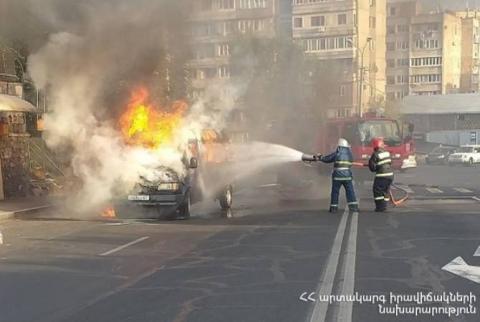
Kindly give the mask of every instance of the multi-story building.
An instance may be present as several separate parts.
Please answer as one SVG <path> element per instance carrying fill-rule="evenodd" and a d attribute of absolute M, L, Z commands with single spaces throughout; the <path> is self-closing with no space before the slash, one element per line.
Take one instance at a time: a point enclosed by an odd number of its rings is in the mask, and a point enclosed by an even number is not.
<path fill-rule="evenodd" d="M 192 28 L 193 58 L 188 65 L 191 75 L 192 88 L 194 95 L 204 91 L 208 84 L 222 83 L 231 77 L 231 72 L 229 64 L 232 51 L 232 42 L 238 35 L 249 34 L 259 37 L 274 38 L 278 33 L 288 32 L 290 21 L 289 10 L 291 6 L 288 0 L 202 0 L 198 1 L 192 1 L 191 30 Z"/>
<path fill-rule="evenodd" d="M 365 111 L 385 94 L 385 66 L 386 6 L 385 0 L 293 0 L 292 18 L 293 28 L 292 34 L 294 41 L 304 48 L 305 53 L 334 66 L 341 68 L 342 72 L 335 76 L 339 82 L 338 91 L 329 99 L 327 108 L 329 117 L 345 117 Z"/>
<path fill-rule="evenodd" d="M 478 78 L 473 75 L 476 70 L 478 76 L 478 66 L 475 70 L 475 57 L 479 57 L 478 46 L 474 46 L 475 35 L 478 35 L 478 21 L 473 17 L 463 18 L 456 12 L 439 12 L 423 13 L 416 0 L 388 0 L 387 5 L 387 100 L 401 99 L 408 95 L 427 95 L 450 94 L 471 91 L 476 83 L 478 89 Z"/>
<path fill-rule="evenodd" d="M 480 11 L 467 11 L 465 12 L 457 12 L 457 16 L 461 18 L 462 24 L 462 66 L 460 84 L 460 90 L 464 93 L 478 93 L 480 90 Z"/>

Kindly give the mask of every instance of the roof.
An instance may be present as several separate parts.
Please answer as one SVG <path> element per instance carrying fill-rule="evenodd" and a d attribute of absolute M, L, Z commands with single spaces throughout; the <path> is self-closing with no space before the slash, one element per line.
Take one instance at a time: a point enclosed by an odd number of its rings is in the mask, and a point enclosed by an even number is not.
<path fill-rule="evenodd" d="M 402 114 L 480 114 L 480 94 L 457 94 L 443 95 L 421 96 L 408 96 L 403 99 L 401 111 Z"/>
<path fill-rule="evenodd" d="M 28 102 L 15 96 L 0 94 L 0 112 L 8 111 L 15 112 L 37 112 L 37 108 L 35 106 Z"/>

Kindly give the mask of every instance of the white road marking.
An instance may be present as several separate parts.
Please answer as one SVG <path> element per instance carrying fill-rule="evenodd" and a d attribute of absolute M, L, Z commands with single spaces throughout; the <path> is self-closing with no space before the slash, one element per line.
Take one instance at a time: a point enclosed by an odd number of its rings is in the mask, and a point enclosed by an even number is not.
<path fill-rule="evenodd" d="M 480 246 L 479 246 L 474 254 L 474 257 L 480 257 Z"/>
<path fill-rule="evenodd" d="M 437 188 L 427 188 L 425 189 L 431 193 L 436 194 L 441 194 L 445 192 Z"/>
<path fill-rule="evenodd" d="M 461 277 L 480 284 L 480 267 L 468 265 L 463 259 L 462 257 L 457 257 L 441 269 Z"/>
<path fill-rule="evenodd" d="M 145 240 L 149 239 L 149 236 L 145 236 L 137 239 L 133 241 L 115 248 L 106 252 L 99 254 L 99 256 L 107 256 L 117 252 L 131 246 L 141 242 Z"/>
<path fill-rule="evenodd" d="M 331 295 L 333 288 L 334 281 L 336 273 L 338 267 L 339 259 L 347 223 L 348 217 L 348 208 L 346 208 L 342 216 L 328 260 L 326 268 L 317 288 L 317 295 Z M 325 302 L 316 301 L 311 315 L 309 321 L 312 322 L 323 322 L 325 321 L 329 303 Z"/>
<path fill-rule="evenodd" d="M 356 254 L 357 244 L 358 222 L 358 213 L 356 212 L 352 214 L 352 218 L 350 228 L 349 238 L 346 253 L 346 258 L 344 262 L 344 275 L 342 289 L 342 295 L 354 295 L 355 274 Z M 348 322 L 352 321 L 353 307 L 353 302 L 349 301 L 340 303 L 338 316 L 336 321 L 344 321 Z"/>
<path fill-rule="evenodd" d="M 476 197 L 472 197 L 472 199 L 478 202 L 480 202 L 480 198 Z"/>
<path fill-rule="evenodd" d="M 455 191 L 462 193 L 471 193 L 474 192 L 470 190 L 465 188 L 454 188 Z"/>
<path fill-rule="evenodd" d="M 272 184 L 266 184 L 258 186 L 258 188 L 266 188 L 278 186 L 280 184 L 274 183 L 270 183 Z"/>
<path fill-rule="evenodd" d="M 403 185 L 397 185 L 399 188 L 410 194 L 413 194 L 414 193 L 414 189 L 413 191 L 409 186 Z"/>

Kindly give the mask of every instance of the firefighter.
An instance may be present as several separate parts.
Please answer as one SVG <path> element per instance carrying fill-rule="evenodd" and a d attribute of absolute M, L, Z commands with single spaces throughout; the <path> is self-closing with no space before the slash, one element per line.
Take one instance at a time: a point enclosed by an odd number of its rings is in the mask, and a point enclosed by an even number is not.
<path fill-rule="evenodd" d="M 369 170 L 376 173 L 373 185 L 373 193 L 376 207 L 375 212 L 383 212 L 387 210 L 387 205 L 390 200 L 390 187 L 394 178 L 394 174 L 392 168 L 392 161 L 390 153 L 384 149 L 384 142 L 383 138 L 374 138 L 372 141 L 372 146 L 374 151 L 369 161 Z"/>
<path fill-rule="evenodd" d="M 338 146 L 335 152 L 325 156 L 318 154 L 317 159 L 325 163 L 334 163 L 334 169 L 332 175 L 332 183 L 330 212 L 335 214 L 338 210 L 340 188 L 343 186 L 345 188 L 348 205 L 350 211 L 358 211 L 358 204 L 354 190 L 353 179 L 353 175 L 351 169 L 353 162 L 353 156 L 348 141 L 342 138 L 340 138 L 338 142 Z"/>

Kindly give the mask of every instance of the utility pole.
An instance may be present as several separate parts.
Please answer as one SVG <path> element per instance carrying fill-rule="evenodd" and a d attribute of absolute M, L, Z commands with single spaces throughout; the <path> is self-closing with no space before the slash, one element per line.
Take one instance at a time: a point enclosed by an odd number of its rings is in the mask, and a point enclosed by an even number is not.
<path fill-rule="evenodd" d="M 358 114 L 361 118 L 362 117 L 363 91 L 363 84 L 365 67 L 364 66 L 364 58 L 365 50 L 372 40 L 372 38 L 368 37 L 364 46 L 361 51 L 361 53 L 357 46 L 357 51 L 359 51 L 361 55 L 360 56 L 360 71 L 359 88 L 357 102 L 358 100 L 358 110 L 359 108 Z"/>

